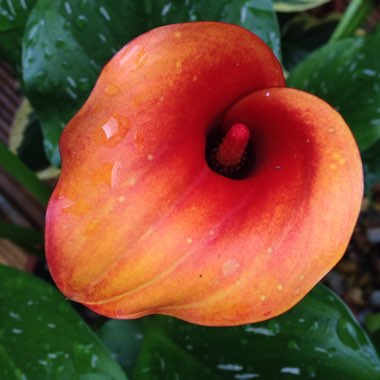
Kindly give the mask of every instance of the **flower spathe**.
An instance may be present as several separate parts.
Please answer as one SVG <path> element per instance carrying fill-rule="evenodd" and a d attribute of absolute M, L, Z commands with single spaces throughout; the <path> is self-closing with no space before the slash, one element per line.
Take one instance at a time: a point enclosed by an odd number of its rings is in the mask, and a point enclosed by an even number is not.
<path fill-rule="evenodd" d="M 286 87 L 280 64 L 266 45 L 255 35 L 239 27 L 225 23 L 204 22 L 170 25 L 155 29 L 135 39 L 120 50 L 104 68 L 88 100 L 66 127 L 61 138 L 62 174 L 48 206 L 46 229 L 46 251 L 49 268 L 57 285 L 66 296 L 87 306 L 98 313 L 115 318 L 135 318 L 154 313 L 167 314 L 201 325 L 234 325 L 264 320 L 284 312 L 300 300 L 336 263 L 345 251 L 359 213 L 363 190 L 362 167 L 357 147 L 349 129 L 339 114 L 322 100 L 310 94 Z M 211 167 L 207 156 L 209 144 L 215 145 L 214 159 L 221 169 Z M 227 173 L 230 164 L 238 170 L 244 164 L 244 175 L 237 179 Z M 212 140 L 215 130 L 225 140 Z M 227 138 L 232 126 L 239 128 Z"/>

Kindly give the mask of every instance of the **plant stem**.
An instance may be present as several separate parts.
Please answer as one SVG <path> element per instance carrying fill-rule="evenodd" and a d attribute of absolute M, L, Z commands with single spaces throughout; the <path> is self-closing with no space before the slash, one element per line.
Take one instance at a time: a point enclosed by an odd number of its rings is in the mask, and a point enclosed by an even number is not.
<path fill-rule="evenodd" d="M 37 178 L 35 173 L 31 170 L 15 155 L 8 149 L 4 143 L 0 142 L 0 166 L 14 178 L 18 182 L 34 196 L 42 205 L 47 205 L 51 192 L 51 188 Z"/>
<path fill-rule="evenodd" d="M 355 31 L 364 21 L 370 12 L 374 9 L 375 5 L 375 0 L 352 0 L 348 6 L 345 12 L 341 18 L 339 23 L 337 27 L 331 37 L 330 42 L 339 40 L 340 39 L 351 36 Z"/>

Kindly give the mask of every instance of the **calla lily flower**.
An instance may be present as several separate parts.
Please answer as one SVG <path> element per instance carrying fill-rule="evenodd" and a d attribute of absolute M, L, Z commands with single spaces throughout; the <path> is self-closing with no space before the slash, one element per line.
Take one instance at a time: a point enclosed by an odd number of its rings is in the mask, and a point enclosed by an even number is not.
<path fill-rule="evenodd" d="M 362 198 L 363 184 L 361 161 L 354 138 L 341 116 L 324 101 L 310 94 L 286 87 L 281 66 L 269 48 L 254 34 L 237 26 L 212 21 L 164 26 L 153 30 L 135 39 L 119 51 L 104 68 L 88 100 L 68 124 L 61 138 L 62 173 L 48 206 L 46 226 L 46 251 L 49 268 L 57 285 L 66 296 L 105 316 L 129 319 L 156 313 L 174 316 L 197 324 L 215 326 L 235 325 L 265 320 L 286 311 L 304 297 L 344 254 L 358 216 Z"/>

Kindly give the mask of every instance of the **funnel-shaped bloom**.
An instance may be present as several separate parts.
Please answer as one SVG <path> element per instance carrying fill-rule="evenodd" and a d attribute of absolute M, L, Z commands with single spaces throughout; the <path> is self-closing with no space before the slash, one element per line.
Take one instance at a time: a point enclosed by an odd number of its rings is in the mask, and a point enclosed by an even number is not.
<path fill-rule="evenodd" d="M 114 318 L 134 318 L 153 313 L 167 314 L 203 325 L 235 325 L 267 319 L 285 311 L 301 299 L 332 267 L 345 251 L 359 212 L 362 194 L 362 168 L 356 144 L 347 126 L 336 111 L 319 98 L 297 90 L 286 88 L 280 65 L 270 50 L 258 37 L 239 27 L 227 24 L 207 22 L 172 25 L 152 30 L 129 43 L 107 64 L 87 102 L 64 130 L 60 144 L 63 165 L 62 174 L 48 207 L 46 233 L 46 252 L 51 273 L 58 286 L 67 297 L 84 304 L 98 313 Z"/>

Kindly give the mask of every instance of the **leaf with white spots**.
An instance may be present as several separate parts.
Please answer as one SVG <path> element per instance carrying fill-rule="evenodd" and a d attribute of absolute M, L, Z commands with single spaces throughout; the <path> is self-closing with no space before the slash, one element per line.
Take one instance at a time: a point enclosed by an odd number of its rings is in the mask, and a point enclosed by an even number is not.
<path fill-rule="evenodd" d="M 102 67 L 118 50 L 136 36 L 152 28 L 171 23 L 201 20 L 223 21 L 238 24 L 256 33 L 270 45 L 276 54 L 280 56 L 280 43 L 278 22 L 271 0 L 215 0 L 206 2 L 202 0 L 175 1 L 169 2 L 165 0 L 145 1 L 138 0 L 118 1 L 96 0 L 92 1 L 82 0 L 38 0 L 29 18 L 23 42 L 23 76 L 26 92 L 38 116 L 44 135 L 45 150 L 50 161 L 57 167 L 60 163 L 58 142 L 62 129 L 83 103 L 88 96 Z M 115 121 L 110 120 L 104 127 L 105 135 L 111 140 L 116 127 Z M 120 89 L 109 88 L 109 94 Z"/>
<path fill-rule="evenodd" d="M 295 307 L 287 313 L 266 322 L 235 327 L 221 328 L 197 326 L 167 317 L 149 317 L 136 321 L 107 321 L 100 332 L 100 336 L 116 358 L 133 380 L 173 379 L 178 380 L 208 379 L 213 380 L 239 380 L 250 379 L 277 380 L 294 379 L 374 380 L 380 377 L 380 361 L 371 342 L 342 301 L 326 288 L 319 285 Z M 233 267 L 233 263 L 229 263 L 228 271 Z M 128 341 L 129 350 L 124 343 Z"/>
<path fill-rule="evenodd" d="M 192 21 L 222 21 L 242 26 L 247 29 L 260 36 L 272 49 L 277 56 L 280 57 L 280 33 L 276 15 L 271 0 L 196 0 L 178 1 L 156 0 L 151 2 L 151 9 L 147 9 L 148 16 L 150 20 L 150 26 L 154 27 L 167 24 Z"/>
<path fill-rule="evenodd" d="M 83 379 L 126 380 L 126 376 L 97 337 L 82 320 L 60 293 L 51 286 L 31 275 L 11 268 L 0 265 L 0 378 L 5 380 L 34 380 Z"/>
<path fill-rule="evenodd" d="M 143 2 L 138 0 L 128 1 L 114 1 L 98 0 L 90 2 L 86 0 L 77 1 L 73 0 L 38 0 L 30 15 L 27 24 L 23 42 L 23 76 L 26 92 L 38 116 L 44 136 L 45 150 L 50 161 L 55 165 L 59 165 L 60 159 L 58 149 L 58 141 L 63 127 L 81 106 L 89 94 L 103 65 L 127 42 L 145 30 L 143 11 Z M 116 124 L 111 120 L 105 133 L 112 133 Z"/>
<path fill-rule="evenodd" d="M 380 35 L 366 37 L 350 38 L 331 43 L 317 50 L 295 68 L 291 73 L 288 79 L 288 86 L 298 88 L 313 93 L 328 102 L 340 112 L 353 132 L 361 150 L 366 150 L 380 138 L 380 41 Z"/>
<path fill-rule="evenodd" d="M 18 72 L 21 71 L 21 42 L 25 26 L 28 16 L 36 1 L 37 0 L 8 0 L 6 1 L 0 1 L 0 58 L 9 62 Z"/>

